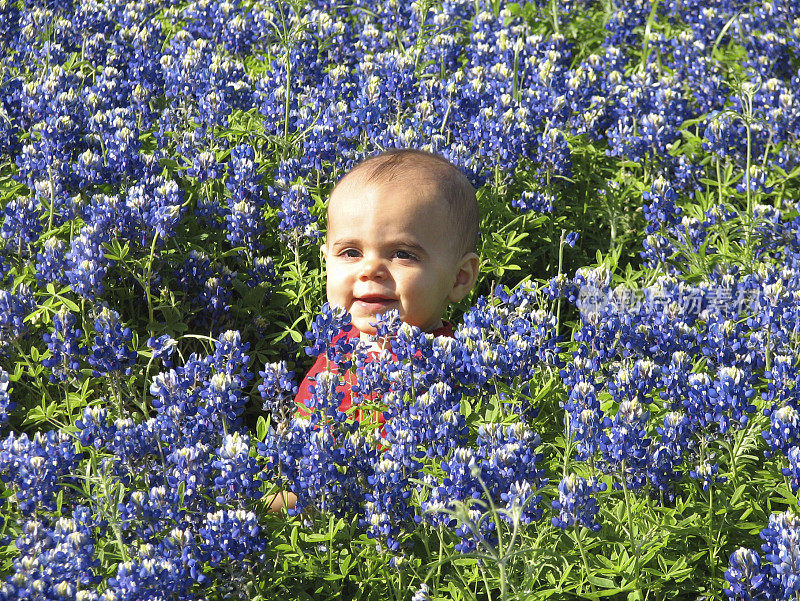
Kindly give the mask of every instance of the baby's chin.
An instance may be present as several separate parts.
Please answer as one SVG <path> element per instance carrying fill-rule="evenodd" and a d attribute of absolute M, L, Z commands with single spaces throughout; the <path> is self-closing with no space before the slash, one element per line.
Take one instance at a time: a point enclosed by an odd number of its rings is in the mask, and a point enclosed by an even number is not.
<path fill-rule="evenodd" d="M 351 324 L 361 333 L 367 335 L 375 335 L 377 332 L 375 325 L 371 325 L 377 321 L 375 316 L 364 317 L 358 316 L 352 316 Z"/>

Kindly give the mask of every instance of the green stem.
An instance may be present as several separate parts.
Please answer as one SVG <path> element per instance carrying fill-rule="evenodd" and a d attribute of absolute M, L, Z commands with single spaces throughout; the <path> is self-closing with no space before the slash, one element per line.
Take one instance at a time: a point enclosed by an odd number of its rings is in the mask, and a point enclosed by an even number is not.
<path fill-rule="evenodd" d="M 588 582 L 588 577 L 590 573 L 590 570 L 585 550 L 583 543 L 582 530 L 582 526 L 577 526 L 575 531 L 575 535 L 578 546 L 582 559 L 586 575 Z M 597 592 L 594 586 L 590 581 L 589 583 L 592 593 Z M 582 589 L 579 592 L 580 595 L 582 593 Z"/>
<path fill-rule="evenodd" d="M 552 22 L 553 22 L 554 33 L 557 35 L 560 33 L 559 28 L 558 17 L 557 0 L 551 0 L 550 5 Z"/>
<path fill-rule="evenodd" d="M 626 477 L 625 461 L 623 460 L 621 465 L 622 469 L 621 478 L 625 501 L 628 526 L 628 532 L 629 542 L 634 553 L 635 569 L 635 589 L 641 599 L 641 582 L 640 577 L 641 573 L 640 566 L 639 548 L 634 533 L 633 513 L 631 504 L 630 493 L 627 486 Z"/>
<path fill-rule="evenodd" d="M 752 158 L 752 133 L 751 129 L 752 121 L 752 95 L 748 88 L 743 97 L 744 118 L 746 130 L 747 142 L 746 163 L 745 176 L 747 211 L 746 250 L 747 265 L 752 265 L 752 240 L 753 210 L 751 194 L 750 177 L 750 170 Z"/>
<path fill-rule="evenodd" d="M 486 573 L 482 565 L 479 565 L 479 569 L 481 573 L 484 584 L 486 588 L 486 596 L 488 601 L 492 601 L 493 598 L 491 593 L 491 589 L 487 578 Z"/>
<path fill-rule="evenodd" d="M 48 174 L 50 185 L 50 204 L 48 214 L 48 231 L 52 230 L 54 217 L 54 205 L 55 187 L 53 179 L 52 170 L 52 162 L 48 166 Z"/>
<path fill-rule="evenodd" d="M 500 591 L 501 601 L 506 601 L 507 597 L 507 580 L 505 564 L 505 559 L 503 556 L 498 563 L 500 571 Z"/>
<path fill-rule="evenodd" d="M 149 319 L 148 326 L 148 331 L 152 337 L 154 333 L 153 326 L 154 320 L 154 316 L 152 300 L 152 296 L 150 288 L 150 284 L 152 273 L 152 266 L 157 242 L 159 235 L 156 231 L 151 243 L 144 283 L 146 297 L 148 309 L 148 315 Z"/>
<path fill-rule="evenodd" d="M 562 273 L 563 261 L 563 250 L 565 242 L 566 230 L 562 229 L 559 244 L 558 266 L 557 279 L 560 283 L 560 277 Z M 557 306 L 556 315 L 557 319 L 556 328 L 556 336 L 559 335 L 560 324 L 561 298 L 560 294 L 557 301 Z"/>
<path fill-rule="evenodd" d="M 713 510 L 713 487 L 710 483 L 708 487 L 708 516 L 707 523 L 709 534 L 709 564 L 713 573 L 716 573 L 716 552 L 715 545 L 711 544 L 714 539 L 713 518 L 714 515 Z"/>
<path fill-rule="evenodd" d="M 437 587 L 441 577 L 441 572 L 442 566 L 444 545 L 445 545 L 443 537 L 443 527 L 440 523 L 437 527 L 437 533 L 439 541 L 438 561 L 436 577 L 436 581 Z"/>
<path fill-rule="evenodd" d="M 562 470 L 562 479 L 568 476 L 570 459 L 572 452 L 572 441 L 570 417 L 569 413 L 565 411 L 564 420 L 565 443 Z"/>
<path fill-rule="evenodd" d="M 116 507 L 116 503 L 110 502 L 113 498 L 108 489 L 108 474 L 104 472 L 101 476 L 101 480 L 103 491 L 103 498 L 106 504 L 104 512 L 107 514 L 114 536 L 116 542 L 123 560 L 127 562 L 129 559 L 122 537 L 122 532 L 119 521 L 119 516 Z"/>
<path fill-rule="evenodd" d="M 115 375 L 110 378 L 112 391 L 114 396 L 118 411 L 118 417 L 124 417 L 123 407 L 123 403 L 121 391 L 121 386 L 119 381 L 118 376 Z"/>

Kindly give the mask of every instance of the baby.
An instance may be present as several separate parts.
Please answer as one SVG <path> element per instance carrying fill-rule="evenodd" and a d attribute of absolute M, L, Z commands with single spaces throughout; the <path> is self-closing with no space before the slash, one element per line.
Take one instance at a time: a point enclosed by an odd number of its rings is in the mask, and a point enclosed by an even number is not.
<path fill-rule="evenodd" d="M 370 335 L 374 335 L 376 316 L 397 309 L 400 320 L 435 335 L 452 335 L 452 327 L 441 320 L 446 307 L 464 298 L 474 286 L 478 274 L 479 260 L 476 251 L 479 218 L 475 190 L 464 175 L 443 157 L 420 150 L 394 149 L 363 161 L 343 177 L 334 188 L 329 199 L 327 237 L 322 249 L 326 266 L 328 303 L 345 308 L 352 317 L 352 328 L 346 335 L 370 342 Z M 310 388 L 317 374 L 331 368 L 323 352 L 300 386 L 295 400 L 300 414 L 306 414 L 305 403 L 310 397 Z M 285 493 L 272 504 L 273 510 L 294 505 L 293 495 Z M 350 408 L 350 390 L 342 390 L 346 395 L 339 408 L 344 411 Z"/>

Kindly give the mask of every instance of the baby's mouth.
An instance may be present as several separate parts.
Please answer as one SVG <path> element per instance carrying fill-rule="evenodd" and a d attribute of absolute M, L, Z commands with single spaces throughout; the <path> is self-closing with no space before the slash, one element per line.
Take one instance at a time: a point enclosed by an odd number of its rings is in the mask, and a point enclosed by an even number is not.
<path fill-rule="evenodd" d="M 396 299 L 379 295 L 362 295 L 364 296 L 355 297 L 353 304 L 366 311 L 372 313 L 385 311 L 389 305 L 396 302 Z"/>

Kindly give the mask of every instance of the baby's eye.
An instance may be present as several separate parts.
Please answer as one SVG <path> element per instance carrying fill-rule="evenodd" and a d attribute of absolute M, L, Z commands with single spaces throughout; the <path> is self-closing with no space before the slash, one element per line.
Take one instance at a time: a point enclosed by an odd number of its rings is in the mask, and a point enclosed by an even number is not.
<path fill-rule="evenodd" d="M 339 256 L 350 258 L 356 258 L 360 256 L 360 252 L 354 248 L 349 248 L 342 250 L 339 254 Z"/>
<path fill-rule="evenodd" d="M 395 252 L 395 256 L 399 259 L 404 260 L 417 260 L 417 256 L 408 251 L 404 250 L 399 250 Z"/>

